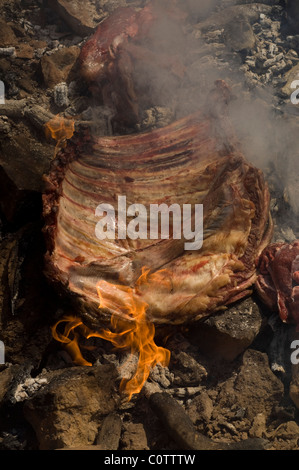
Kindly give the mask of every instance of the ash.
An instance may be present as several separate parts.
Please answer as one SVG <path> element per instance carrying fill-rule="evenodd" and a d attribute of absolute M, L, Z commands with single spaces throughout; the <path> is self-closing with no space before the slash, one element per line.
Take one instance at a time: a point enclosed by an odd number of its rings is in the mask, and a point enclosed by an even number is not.
<path fill-rule="evenodd" d="M 296 334 L 292 326 L 281 323 L 274 312 L 269 312 L 254 293 L 246 299 L 196 325 L 156 328 L 157 342 L 172 351 L 168 367 L 156 365 L 140 393 L 127 402 L 119 390 L 120 379 L 129 379 L 135 371 L 137 358 L 126 352 L 115 351 L 109 343 L 99 339 L 82 341 L 82 352 L 92 367 L 74 365 L 66 351 L 52 339 L 50 326 L 64 314 L 74 314 L 70 302 L 48 285 L 43 276 L 44 245 L 41 214 L 43 180 L 54 155 L 55 143 L 45 138 L 44 125 L 56 114 L 76 118 L 78 128 L 92 127 L 101 135 L 138 132 L 164 126 L 200 106 L 211 84 L 218 78 L 228 81 L 235 98 L 230 110 L 231 117 L 247 157 L 264 171 L 272 195 L 271 208 L 275 227 L 273 239 L 290 243 L 299 237 L 298 214 L 298 106 L 290 100 L 299 70 L 299 9 L 296 1 L 204 1 L 176 1 L 187 13 L 188 74 L 182 86 L 165 89 L 158 80 L 151 103 L 142 108 L 142 118 L 134 127 L 114 126 L 113 111 L 106 104 L 98 105 L 78 76 L 77 61 L 82 46 L 102 20 L 107 18 L 117 6 L 144 7 L 144 0 L 86 1 L 83 15 L 76 7 L 68 8 L 65 0 L 41 1 L 14 0 L 1 2 L 0 39 L 0 78 L 5 86 L 5 103 L 0 106 L 0 236 L 0 273 L 0 339 L 5 345 L 5 364 L 0 365 L 0 449 L 11 450 L 61 449 L 152 450 L 196 449 L 195 440 L 183 441 L 184 429 L 210 446 L 247 442 L 273 450 L 299 450 L 299 400 L 298 369 L 290 363 L 290 345 Z M 174 430 L 167 410 L 171 403 L 182 426 Z"/>

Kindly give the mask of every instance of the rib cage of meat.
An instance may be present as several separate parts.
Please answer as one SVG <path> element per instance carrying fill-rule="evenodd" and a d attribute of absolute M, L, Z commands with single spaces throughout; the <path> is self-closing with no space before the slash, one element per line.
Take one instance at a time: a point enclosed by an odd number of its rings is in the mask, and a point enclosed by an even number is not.
<path fill-rule="evenodd" d="M 138 296 L 148 304 L 147 318 L 157 324 L 179 324 L 196 321 L 247 295 L 256 279 L 256 259 L 269 242 L 271 235 L 271 221 L 269 215 L 269 194 L 262 172 L 246 161 L 237 144 L 226 117 L 198 112 L 179 120 L 164 128 L 134 135 L 107 137 L 77 136 L 59 153 L 47 178 L 48 182 L 44 197 L 45 232 L 48 250 L 46 256 L 46 274 L 79 301 L 81 311 L 87 313 L 96 321 L 104 314 L 110 316 L 112 312 L 108 310 L 100 312 L 96 285 L 101 280 L 105 281 L 106 294 L 114 298 L 116 306 L 122 294 L 117 285 L 134 286 L 145 265 L 154 274 L 163 270 L 165 282 L 148 282 L 138 290 Z M 127 204 L 140 203 L 146 206 L 153 203 L 204 204 L 204 237 L 202 249 L 195 251 L 184 251 L 184 240 L 97 240 L 94 230 L 98 221 L 94 211 L 100 203 L 108 203 L 117 208 L 118 195 L 127 196 Z M 120 310 L 119 315 L 126 315 Z"/>

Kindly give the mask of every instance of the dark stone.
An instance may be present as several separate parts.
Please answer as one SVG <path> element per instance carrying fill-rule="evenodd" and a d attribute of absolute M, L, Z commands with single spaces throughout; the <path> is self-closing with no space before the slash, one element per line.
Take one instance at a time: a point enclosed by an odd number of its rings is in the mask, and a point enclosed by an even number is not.
<path fill-rule="evenodd" d="M 251 298 L 247 298 L 224 311 L 211 316 L 191 329 L 189 333 L 190 340 L 197 345 L 202 352 L 210 357 L 232 361 L 249 347 L 262 329 L 263 323 L 263 318 L 258 305 Z"/>
<path fill-rule="evenodd" d="M 242 15 L 238 15 L 231 21 L 226 24 L 224 32 L 224 38 L 227 45 L 233 50 L 238 52 L 245 51 L 249 51 L 254 48 L 256 41 L 255 35 L 251 26 L 250 22 Z"/>
<path fill-rule="evenodd" d="M 56 85 L 63 82 L 67 82 L 73 68 L 75 67 L 77 59 L 80 53 L 80 49 L 76 46 L 72 46 L 68 48 L 63 48 L 58 50 L 50 55 L 44 55 L 41 60 L 41 68 L 44 82 L 47 87 L 52 88 Z"/>
<path fill-rule="evenodd" d="M 299 25 L 299 4 L 298 0 L 287 0 L 286 4 L 287 18 L 290 29 L 293 33 L 298 33 Z"/>
<path fill-rule="evenodd" d="M 48 383 L 29 400 L 25 402 L 24 409 L 25 417 L 35 430 L 39 444 L 40 450 L 51 450 L 68 447 L 80 447 L 93 444 L 97 435 L 98 427 L 105 416 L 115 411 L 118 399 L 116 394 L 115 385 L 117 378 L 116 369 L 110 364 L 90 367 L 75 367 L 55 371 L 44 376 Z"/>

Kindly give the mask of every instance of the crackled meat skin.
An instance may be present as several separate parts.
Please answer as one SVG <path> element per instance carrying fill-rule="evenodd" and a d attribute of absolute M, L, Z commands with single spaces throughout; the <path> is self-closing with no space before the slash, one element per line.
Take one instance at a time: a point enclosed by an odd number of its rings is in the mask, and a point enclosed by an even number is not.
<path fill-rule="evenodd" d="M 119 286 L 130 286 L 135 289 L 135 295 L 148 304 L 147 315 L 149 320 L 159 324 L 179 324 L 196 321 L 249 294 L 257 277 L 255 260 L 271 240 L 272 225 L 269 213 L 269 193 L 262 172 L 247 162 L 240 150 L 227 119 L 224 115 L 219 118 L 215 111 L 220 102 L 227 100 L 227 87 L 220 81 L 211 95 L 216 100 L 211 113 L 199 112 L 176 121 L 166 127 L 145 133 L 111 137 L 77 136 L 59 153 L 47 180 L 48 184 L 44 196 L 45 235 L 47 240 L 46 275 L 80 301 L 80 309 L 96 319 L 100 317 L 99 302 L 96 286 L 100 280 L 105 296 L 111 300 L 112 310 L 125 318 L 125 310 L 121 309 L 123 292 Z M 196 204 L 204 204 L 203 245 L 199 251 L 184 251 L 185 239 L 145 240 L 97 240 L 95 230 L 98 219 L 94 213 L 99 203 L 108 203 L 117 209 L 118 195 L 126 195 L 128 204 L 140 203 L 147 207 L 151 204 Z M 150 269 L 149 281 L 135 288 L 144 267 Z M 100 313 L 112 316 L 110 310 Z"/>
<path fill-rule="evenodd" d="M 263 251 L 259 260 L 258 265 L 259 275 L 256 284 L 256 289 L 266 305 L 275 311 L 278 310 L 281 318 L 283 322 L 295 323 L 298 327 L 299 323 L 299 241 L 297 240 L 290 244 L 286 243 L 272 243 Z"/>

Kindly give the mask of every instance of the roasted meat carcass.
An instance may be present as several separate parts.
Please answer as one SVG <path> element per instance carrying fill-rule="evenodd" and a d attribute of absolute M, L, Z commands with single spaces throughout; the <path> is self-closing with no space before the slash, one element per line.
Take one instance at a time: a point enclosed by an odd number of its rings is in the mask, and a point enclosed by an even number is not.
<path fill-rule="evenodd" d="M 196 321 L 247 295 L 257 278 L 255 260 L 270 241 L 272 226 L 269 210 L 269 193 L 262 172 L 247 162 L 240 150 L 226 116 L 219 114 L 219 103 L 227 100 L 228 89 L 223 82 L 218 82 L 209 99 L 210 109 L 183 118 L 165 127 L 144 133 L 111 137 L 75 136 L 57 156 L 47 179 L 48 183 L 44 198 L 45 232 L 47 241 L 46 272 L 48 277 L 62 285 L 80 301 L 83 311 L 97 319 L 102 314 L 112 315 L 109 309 L 100 312 L 96 286 L 100 280 L 104 295 L 111 300 L 111 309 L 119 315 L 127 316 L 122 308 L 123 286 L 133 287 L 137 298 L 147 304 L 147 318 L 157 324 L 179 324 Z M 187 238 L 143 239 L 98 239 L 96 233 L 98 204 L 108 204 L 115 208 L 116 226 L 120 223 L 118 211 L 118 196 L 126 196 L 127 205 L 141 204 L 145 207 L 154 204 L 203 205 L 203 246 L 193 251 L 184 249 Z M 149 273 L 147 282 L 139 282 L 145 269 Z"/>
<path fill-rule="evenodd" d="M 268 307 L 274 311 L 278 311 L 282 322 L 295 323 L 298 327 L 299 323 L 299 241 L 297 240 L 292 243 L 273 243 L 266 247 L 260 256 L 258 265 L 259 275 L 256 284 L 257 290 L 261 298 Z"/>

